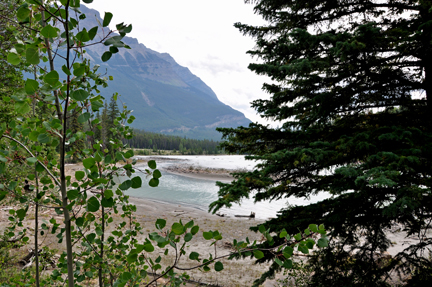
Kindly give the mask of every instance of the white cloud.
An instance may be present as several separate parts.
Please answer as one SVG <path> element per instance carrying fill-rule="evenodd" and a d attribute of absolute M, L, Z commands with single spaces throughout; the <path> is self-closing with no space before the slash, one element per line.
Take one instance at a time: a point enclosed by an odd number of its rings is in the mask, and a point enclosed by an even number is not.
<path fill-rule="evenodd" d="M 242 112 L 251 120 L 265 123 L 250 106 L 250 102 L 255 99 L 269 97 L 261 89 L 262 83 L 267 79 L 256 75 L 247 69 L 248 64 L 253 61 L 246 51 L 255 47 L 252 39 L 241 34 L 233 25 L 236 21 L 249 24 L 262 24 L 263 20 L 253 13 L 253 5 L 245 4 L 243 0 L 222 0 L 218 1 L 202 0 L 162 0 L 158 1 L 150 0 L 124 0 L 120 3 L 114 0 L 96 0 L 89 7 L 97 9 L 103 16 L 103 12 L 112 12 L 114 16 L 112 24 L 123 22 L 133 24 L 133 30 L 130 36 L 136 38 L 147 47 L 161 53 L 167 52 L 181 65 L 187 67 L 213 89 L 221 101 Z"/>

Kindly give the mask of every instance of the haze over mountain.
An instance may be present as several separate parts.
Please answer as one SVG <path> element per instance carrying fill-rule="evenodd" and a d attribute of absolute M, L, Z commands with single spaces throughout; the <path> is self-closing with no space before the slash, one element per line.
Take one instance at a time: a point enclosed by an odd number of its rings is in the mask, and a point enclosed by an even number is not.
<path fill-rule="evenodd" d="M 122 49 L 107 62 L 101 62 L 101 55 L 109 49 L 103 45 L 88 46 L 86 57 L 90 59 L 92 63 L 101 65 L 99 72 L 105 72 L 114 77 L 114 81 L 109 81 L 109 87 L 101 90 L 102 95 L 108 100 L 113 93 L 117 92 L 121 95 L 120 100 L 132 110 L 136 119 L 132 125 L 135 128 L 168 134 L 172 134 L 201 139 L 220 139 L 220 133 L 215 131 L 215 127 L 229 127 L 246 126 L 251 122 L 242 113 L 219 101 L 215 93 L 198 77 L 191 73 L 189 69 L 181 66 L 167 53 L 159 53 L 148 48 L 143 44 L 139 43 L 137 39 L 125 36 L 122 41 L 133 49 Z M 90 28 L 98 25 L 97 19 L 102 22 L 98 11 L 81 6 L 80 10 L 88 16 L 80 25 L 84 27 Z M 97 37 L 103 35 L 104 31 L 100 27 Z"/>

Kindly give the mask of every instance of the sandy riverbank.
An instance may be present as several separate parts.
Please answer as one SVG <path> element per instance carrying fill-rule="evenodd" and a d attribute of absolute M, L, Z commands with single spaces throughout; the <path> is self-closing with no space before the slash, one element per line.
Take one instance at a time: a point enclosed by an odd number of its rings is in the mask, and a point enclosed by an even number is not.
<path fill-rule="evenodd" d="M 158 218 L 167 219 L 167 226 L 171 226 L 175 222 L 180 220 L 184 223 L 192 220 L 200 227 L 200 231 L 194 239 L 188 243 L 187 254 L 194 251 L 204 255 L 215 252 L 214 246 L 210 246 L 210 242 L 203 239 L 201 231 L 218 230 L 224 238 L 218 243 L 216 251 L 218 255 L 230 253 L 229 244 L 233 239 L 244 240 L 247 236 L 251 240 L 262 240 L 260 235 L 250 231 L 248 227 L 260 224 L 263 221 L 251 219 L 220 217 L 192 207 L 131 197 L 130 202 L 137 206 L 136 219 L 142 226 L 144 234 L 139 237 L 143 242 L 150 232 L 156 232 L 155 223 Z M 203 273 L 197 270 L 189 273 L 194 280 L 209 283 L 214 283 L 223 286 L 248 286 L 265 271 L 265 266 L 254 265 L 252 260 L 246 260 L 234 261 L 222 260 L 225 268 L 220 274 L 214 271 Z M 388 256 L 393 256 L 413 243 L 417 243 L 421 239 L 414 237 L 407 237 L 401 226 L 396 225 L 387 231 L 392 244 L 388 252 Z M 166 170 L 170 172 L 174 172 L 180 175 L 215 180 L 230 180 L 220 173 L 207 174 L 203 172 L 183 172 L 179 169 L 175 171 Z M 8 222 L 8 206 L 0 206 L 0 232 L 3 231 Z M 53 213 L 52 210 L 46 210 L 41 212 L 43 219 L 48 220 L 55 217 L 61 223 L 62 218 Z M 60 250 L 64 248 L 61 244 L 57 244 L 57 238 L 51 238 L 43 242 L 51 247 Z M 81 164 L 68 164 L 67 169 L 68 174 L 72 175 L 78 170 L 83 169 Z M 24 227 L 28 228 L 31 232 L 34 228 L 34 220 L 29 216 L 24 223 Z M 180 263 L 180 267 L 191 267 L 191 262 L 185 256 Z M 165 266 L 171 264 L 173 258 L 169 256 L 163 258 L 161 264 Z M 278 286 L 275 279 L 265 283 L 265 287 Z M 152 256 L 157 257 L 162 254 L 164 250 L 155 250 Z M 122 219 L 117 215 L 111 227 L 119 223 Z M 425 236 L 430 237 L 432 234 L 430 230 Z M 27 212 L 32 215 L 32 208 Z M 29 244 L 33 244 L 31 238 Z M 279 274 L 279 278 L 284 277 Z"/>
<path fill-rule="evenodd" d="M 200 227 L 200 231 L 188 244 L 186 248 L 186 255 L 181 259 L 179 267 L 193 267 L 196 263 L 188 259 L 188 255 L 193 251 L 198 252 L 203 258 L 208 257 L 210 253 L 215 257 L 215 251 L 218 256 L 231 253 L 230 244 L 234 239 L 245 240 L 247 236 L 250 240 L 261 240 L 261 236 L 249 230 L 249 227 L 257 225 L 264 221 L 245 218 L 234 218 L 220 217 L 192 207 L 155 201 L 139 198 L 130 197 L 129 201 L 138 208 L 134 215 L 142 227 L 143 233 L 138 239 L 143 242 L 149 233 L 157 231 L 155 224 L 157 219 L 162 218 L 167 221 L 167 227 L 180 220 L 185 224 L 191 220 Z M 223 286 L 250 286 L 255 279 L 259 278 L 264 270 L 263 266 L 255 265 L 251 259 L 236 261 L 222 260 L 225 269 L 219 273 L 213 270 L 205 273 L 197 270 L 187 272 L 194 281 L 216 284 Z M 203 238 L 202 231 L 218 230 L 224 238 L 215 246 L 210 246 L 211 242 Z M 162 257 L 162 270 L 173 262 L 174 249 L 170 251 L 167 256 L 163 256 L 163 250 L 157 248 L 151 255 L 155 260 L 160 254 Z M 29 216 L 25 219 L 23 226 L 28 229 L 30 239 L 27 246 L 32 246 L 33 242 L 32 231 L 34 231 L 34 217 L 30 216 L 35 212 L 32 206 L 28 212 Z M 57 237 L 46 232 L 46 237 L 42 241 L 46 245 L 61 252 L 65 247 L 57 242 Z M 7 225 L 10 207 L 6 206 L 0 206 L 0 230 L 2 234 Z M 43 209 L 39 211 L 43 220 L 48 221 L 53 218 L 62 223 L 63 218 L 55 213 L 52 209 Z M 67 164 L 67 174 L 73 176 L 75 172 L 82 169 L 82 164 Z M 114 229 L 123 219 L 118 215 L 113 214 L 114 222 L 110 225 L 109 230 Z M 274 283 L 268 282 L 263 286 L 276 286 Z M 20 252 L 25 253 L 28 247 L 24 246 Z M 196 174 L 192 176 L 204 176 Z M 196 286 L 191 284 L 189 286 Z"/>

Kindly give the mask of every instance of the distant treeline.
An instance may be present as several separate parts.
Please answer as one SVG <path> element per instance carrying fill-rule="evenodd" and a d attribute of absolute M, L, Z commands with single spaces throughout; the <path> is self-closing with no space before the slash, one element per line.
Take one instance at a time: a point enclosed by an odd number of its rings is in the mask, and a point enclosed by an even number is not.
<path fill-rule="evenodd" d="M 134 129 L 134 137 L 129 140 L 124 140 L 131 148 L 148 149 L 152 149 L 153 151 L 162 150 L 174 150 L 178 151 L 182 154 L 219 154 L 224 152 L 218 148 L 219 142 L 211 140 L 201 140 L 184 138 L 179 136 L 166 135 L 157 133 Z"/>

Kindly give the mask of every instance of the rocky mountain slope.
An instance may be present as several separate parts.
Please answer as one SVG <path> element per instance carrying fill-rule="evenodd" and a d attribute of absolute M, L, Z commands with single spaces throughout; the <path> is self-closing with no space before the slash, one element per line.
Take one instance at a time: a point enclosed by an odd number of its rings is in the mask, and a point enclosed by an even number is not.
<path fill-rule="evenodd" d="M 107 62 L 101 62 L 101 56 L 108 49 L 103 45 L 95 45 L 86 48 L 87 52 L 86 57 L 90 59 L 93 63 L 102 66 L 99 70 L 113 76 L 114 80 L 109 83 L 109 87 L 101 90 L 102 95 L 108 100 L 115 91 L 121 95 L 120 100 L 126 104 L 136 118 L 133 127 L 149 131 L 186 136 L 192 138 L 220 139 L 220 134 L 215 131 L 215 127 L 236 127 L 241 125 L 246 126 L 251 122 L 240 112 L 219 101 L 215 93 L 198 77 L 191 73 L 189 69 L 181 66 L 167 53 L 159 53 L 148 48 L 135 38 L 125 37 L 122 41 L 132 49 L 122 49 Z M 90 28 L 98 25 L 97 19 L 102 22 L 99 13 L 95 10 L 83 6 L 79 9 L 86 14 L 87 18 L 81 23 L 82 27 Z M 99 28 L 99 36 L 106 32 Z"/>

